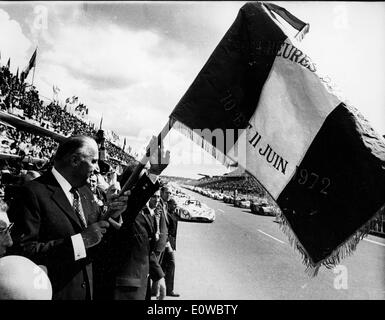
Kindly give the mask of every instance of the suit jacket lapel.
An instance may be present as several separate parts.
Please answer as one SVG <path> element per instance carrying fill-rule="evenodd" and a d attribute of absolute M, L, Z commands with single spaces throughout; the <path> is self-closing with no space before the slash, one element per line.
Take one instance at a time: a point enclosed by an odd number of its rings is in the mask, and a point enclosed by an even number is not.
<path fill-rule="evenodd" d="M 150 227 L 151 233 L 155 233 L 154 219 L 153 218 L 147 208 L 144 208 L 143 211 L 143 215 L 149 227 Z"/>
<path fill-rule="evenodd" d="M 167 202 L 163 201 L 163 199 L 161 199 L 161 202 L 163 215 L 167 225 L 168 225 L 169 221 L 168 220 L 168 207 Z"/>
<path fill-rule="evenodd" d="M 79 217 L 78 217 L 69 201 L 68 200 L 64 192 L 55 178 L 52 174 L 53 173 L 49 173 L 48 175 L 49 182 L 47 186 L 52 192 L 51 198 L 60 208 L 68 217 L 69 219 L 82 229 L 83 229 L 83 227 Z"/>

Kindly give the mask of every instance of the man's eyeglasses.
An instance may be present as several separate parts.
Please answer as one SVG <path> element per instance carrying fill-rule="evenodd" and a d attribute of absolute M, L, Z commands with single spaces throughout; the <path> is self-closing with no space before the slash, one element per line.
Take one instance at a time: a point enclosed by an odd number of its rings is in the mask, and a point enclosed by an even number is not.
<path fill-rule="evenodd" d="M 5 228 L 0 229 L 0 235 L 4 235 L 11 231 L 12 227 L 13 227 L 14 223 L 11 223 Z"/>

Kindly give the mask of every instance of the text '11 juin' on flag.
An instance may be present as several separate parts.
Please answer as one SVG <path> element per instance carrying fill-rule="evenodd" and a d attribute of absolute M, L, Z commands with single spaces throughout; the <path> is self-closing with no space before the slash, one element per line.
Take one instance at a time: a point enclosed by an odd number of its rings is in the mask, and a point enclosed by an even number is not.
<path fill-rule="evenodd" d="M 368 233 L 370 222 L 384 210 L 385 196 L 385 141 L 370 125 L 356 109 L 337 96 L 333 89 L 319 76 L 316 64 L 301 48 L 300 41 L 309 30 L 309 26 L 283 8 L 269 3 L 254 2 L 245 4 L 240 10 L 234 22 L 215 49 L 189 88 L 171 113 L 170 120 L 174 128 L 185 134 L 225 164 L 236 162 L 259 181 L 280 207 L 279 219 L 282 230 L 288 235 L 290 241 L 300 252 L 309 272 L 315 275 L 321 265 L 332 267 L 339 263 L 341 259 L 353 252 L 358 242 Z M 290 37 L 276 17 L 279 16 L 298 32 L 296 36 Z"/>

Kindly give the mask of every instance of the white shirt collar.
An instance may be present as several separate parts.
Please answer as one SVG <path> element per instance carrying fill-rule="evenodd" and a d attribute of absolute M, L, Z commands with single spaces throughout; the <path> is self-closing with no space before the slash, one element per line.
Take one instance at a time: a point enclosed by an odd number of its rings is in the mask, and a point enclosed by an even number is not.
<path fill-rule="evenodd" d="M 53 167 L 52 169 L 52 173 L 57 181 L 64 192 L 66 196 L 70 203 L 74 202 L 73 201 L 73 196 L 71 192 L 70 191 L 72 188 L 71 184 Z"/>

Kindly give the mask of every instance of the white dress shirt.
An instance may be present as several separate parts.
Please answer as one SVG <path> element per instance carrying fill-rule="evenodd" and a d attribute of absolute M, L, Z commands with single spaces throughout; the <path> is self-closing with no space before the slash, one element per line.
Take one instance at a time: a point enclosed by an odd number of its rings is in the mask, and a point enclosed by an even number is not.
<path fill-rule="evenodd" d="M 72 207 L 74 199 L 73 195 L 70 191 L 72 188 L 71 184 L 53 167 L 52 169 L 52 173 L 66 196 L 71 206 Z M 80 233 L 71 236 L 74 252 L 74 257 L 75 261 L 86 257 L 86 251 L 83 239 Z M 80 201 L 80 207 L 82 211 L 83 211 L 81 203 L 81 199 L 79 199 Z"/>

